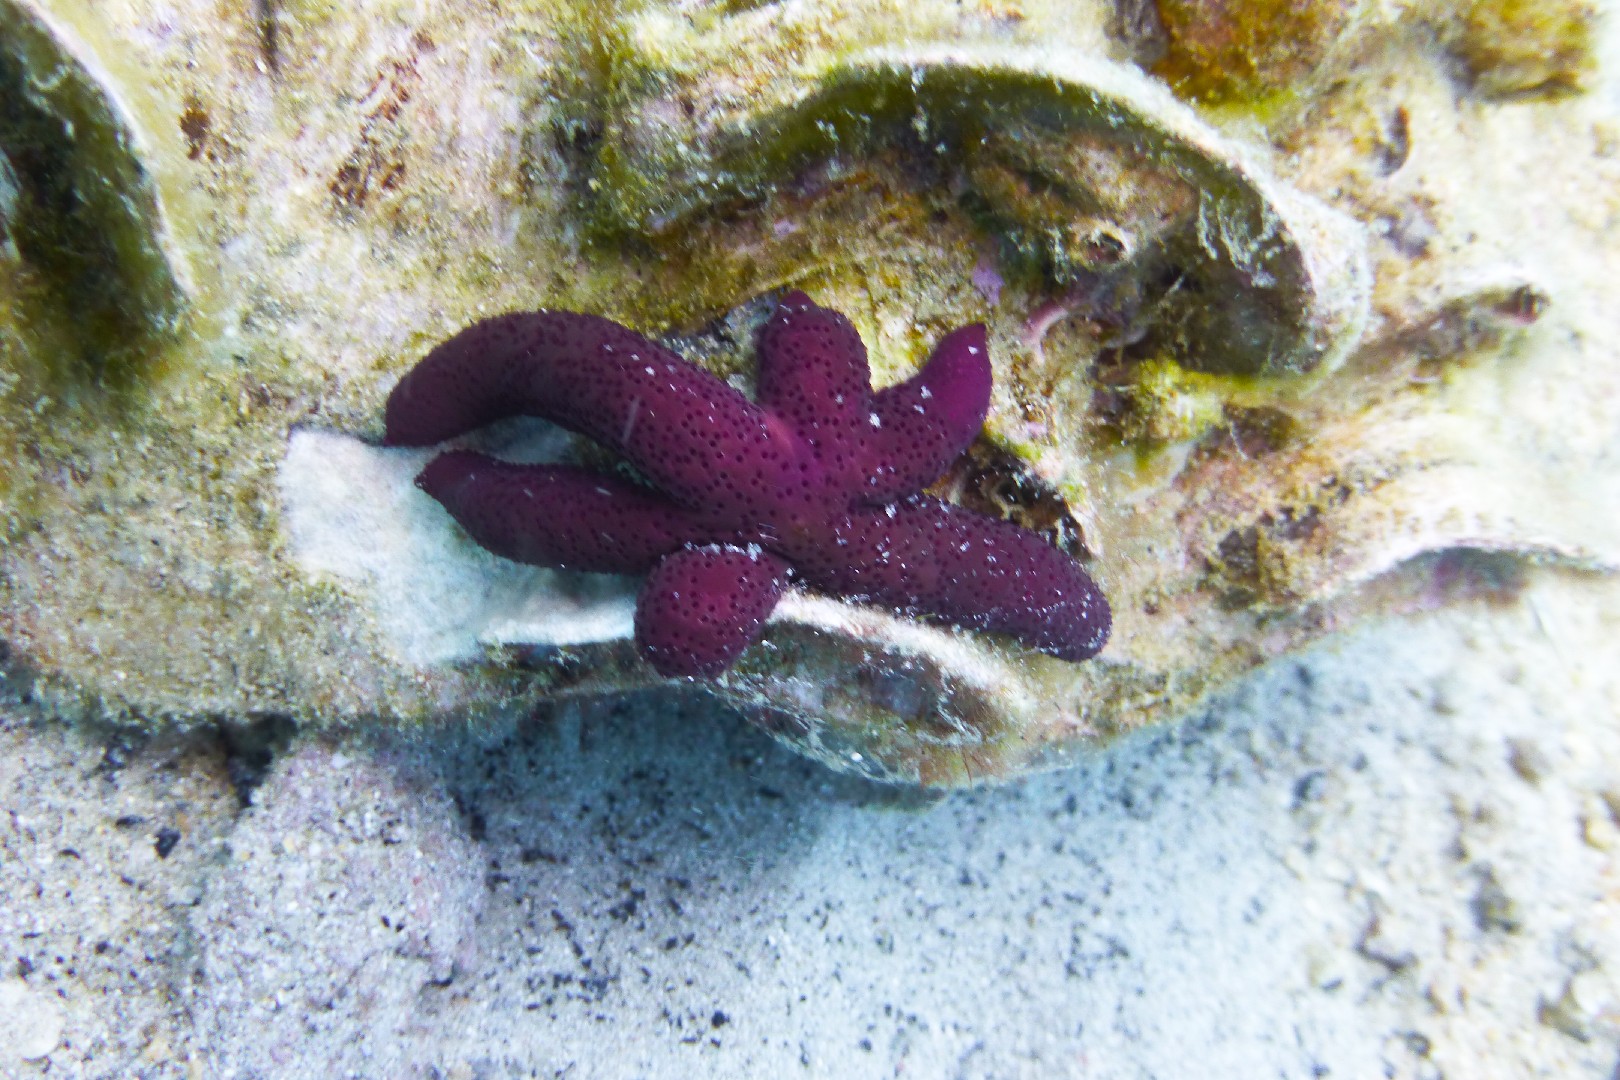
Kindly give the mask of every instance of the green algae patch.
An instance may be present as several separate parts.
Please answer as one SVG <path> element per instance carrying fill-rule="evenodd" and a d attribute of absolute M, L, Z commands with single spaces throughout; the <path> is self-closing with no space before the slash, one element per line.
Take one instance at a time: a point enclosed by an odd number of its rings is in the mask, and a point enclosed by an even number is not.
<path fill-rule="evenodd" d="M 1191 441 L 1200 438 L 1225 419 L 1225 400 L 1221 392 L 1223 380 L 1183 369 L 1172 361 L 1150 360 L 1137 366 L 1123 392 L 1128 404 L 1121 417 L 1120 436 L 1130 442 L 1162 443 Z"/>

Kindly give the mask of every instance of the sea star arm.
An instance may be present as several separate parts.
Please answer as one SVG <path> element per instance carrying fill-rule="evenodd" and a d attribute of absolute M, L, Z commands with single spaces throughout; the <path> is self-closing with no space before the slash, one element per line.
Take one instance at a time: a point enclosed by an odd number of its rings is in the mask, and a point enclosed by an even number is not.
<path fill-rule="evenodd" d="M 759 335 L 756 400 L 793 428 L 820 466 L 820 483 L 831 493 L 842 494 L 859 485 L 866 472 L 866 438 L 871 429 L 870 375 L 865 347 L 853 325 L 841 314 L 815 305 L 804 293 L 795 291 L 785 295 Z"/>
<path fill-rule="evenodd" d="M 651 570 L 663 557 L 688 543 L 729 538 L 658 494 L 624 480 L 569 466 L 512 464 L 467 451 L 453 451 L 434 458 L 418 477 L 417 485 L 442 504 L 478 544 L 504 557 L 533 565 L 606 573 L 641 574 Z"/>
<path fill-rule="evenodd" d="M 385 417 L 386 445 L 429 446 L 509 415 L 543 417 L 586 435 L 623 456 L 676 502 L 716 517 L 741 522 L 796 469 L 797 440 L 774 418 L 721 380 L 629 330 L 603 318 L 568 312 L 507 314 L 479 322 L 437 346 L 398 383 L 388 400 Z"/>
<path fill-rule="evenodd" d="M 659 673 L 668 676 L 713 677 L 723 672 L 758 635 L 785 587 L 789 568 L 785 561 L 756 547 L 710 545 L 683 549 L 664 558 L 649 575 L 639 595 L 635 621 L 636 640 L 641 653 Z"/>
<path fill-rule="evenodd" d="M 794 568 L 812 587 L 914 614 L 932 614 L 963 627 L 1008 634 L 1037 650 L 1068 660 L 1084 660 L 1100 651 L 1111 629 L 1111 612 L 1106 599 L 1078 562 L 1032 531 L 924 496 L 914 496 L 882 508 L 858 507 L 832 526 L 821 557 L 794 557 Z"/>
<path fill-rule="evenodd" d="M 980 433 L 989 406 L 992 377 L 984 325 L 973 324 L 954 331 L 941 340 L 927 364 L 913 377 L 873 395 L 874 427 L 868 438 L 869 468 L 861 498 L 869 503 L 882 504 L 920 489 L 937 479 Z"/>

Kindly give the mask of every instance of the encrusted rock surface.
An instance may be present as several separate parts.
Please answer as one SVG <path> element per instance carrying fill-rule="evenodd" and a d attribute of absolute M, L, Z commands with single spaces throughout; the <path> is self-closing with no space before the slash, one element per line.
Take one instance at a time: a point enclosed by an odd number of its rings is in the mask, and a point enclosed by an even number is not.
<path fill-rule="evenodd" d="M 1620 466 L 1613 455 L 1620 332 L 1620 101 L 1596 4 L 1323 4 L 1260 29 L 1224 4 L 667 3 L 626 11 L 551 1 L 478 9 L 424 0 L 364 12 L 266 3 L 223 16 L 212 6 L 0 0 L 0 228 L 0 434 L 19 450 L 0 461 L 0 639 L 57 715 L 161 722 L 278 714 L 321 723 L 520 713 L 548 695 L 626 691 L 654 681 L 626 647 L 628 583 L 516 570 L 478 552 L 408 483 L 416 458 L 375 449 L 382 399 L 401 371 L 465 322 L 502 310 L 551 306 L 594 311 L 655 335 L 746 386 L 752 338 L 773 291 L 796 285 L 851 316 L 870 345 L 877 382 L 902 379 L 946 328 L 987 322 L 998 386 L 984 440 L 942 490 L 987 509 L 1036 520 L 1085 559 L 1116 607 L 1115 638 L 1099 661 L 1069 666 L 1001 642 L 800 594 L 718 691 L 800 748 L 841 767 L 936 785 L 1013 775 L 1187 710 L 1263 662 L 1374 613 L 1515 590 L 1530 563 L 1606 573 L 1620 564 Z M 485 444 L 540 456 L 554 435 L 516 425 Z M 1229 85 L 1192 78 L 1235 48 L 1253 62 Z"/>

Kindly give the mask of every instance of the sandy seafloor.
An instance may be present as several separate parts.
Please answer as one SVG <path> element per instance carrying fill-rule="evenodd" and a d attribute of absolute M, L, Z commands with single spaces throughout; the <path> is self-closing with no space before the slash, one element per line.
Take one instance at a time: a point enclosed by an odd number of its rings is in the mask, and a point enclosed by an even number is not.
<path fill-rule="evenodd" d="M 1069 770 L 998 787 L 930 799 L 835 776 L 700 700 L 574 705 L 503 731 L 271 738 L 271 763 L 249 737 L 96 734 L 30 720 L 14 695 L 0 728 L 0 1067 L 5 1076 L 508 1077 L 1616 1077 L 1620 1050 L 1620 909 L 1614 892 L 1620 844 L 1620 591 L 1598 580 L 1539 581 L 1519 602 L 1383 621 L 1273 666 L 1181 725 L 1134 739 Z"/>

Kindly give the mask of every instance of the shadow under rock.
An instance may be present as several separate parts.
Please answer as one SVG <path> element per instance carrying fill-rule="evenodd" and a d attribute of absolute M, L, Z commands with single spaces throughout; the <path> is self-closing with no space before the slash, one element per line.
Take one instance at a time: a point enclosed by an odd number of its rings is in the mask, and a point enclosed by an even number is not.
<path fill-rule="evenodd" d="M 684 873 L 732 879 L 739 867 L 762 868 L 791 854 L 799 839 L 814 835 L 818 821 L 835 807 L 921 809 L 939 802 L 940 793 L 893 787 L 834 772 L 781 746 L 739 714 L 702 694 L 649 693 L 565 702 L 524 721 L 497 730 L 468 728 L 417 735 L 402 755 L 408 767 L 431 771 L 460 806 L 470 834 L 489 851 L 491 887 L 518 883 L 527 867 L 574 866 L 582 860 L 619 868 L 616 876 Z"/>
<path fill-rule="evenodd" d="M 515 937 L 535 963 L 518 992 L 532 1011 L 568 1001 L 601 1002 L 633 955 L 646 978 L 651 957 L 670 956 L 673 970 L 683 949 L 703 946 L 704 928 L 730 919 L 750 893 L 767 897 L 780 876 L 793 874 L 822 833 L 828 817 L 848 808 L 911 810 L 933 806 L 941 796 L 837 774 L 782 747 L 744 718 L 705 696 L 656 693 L 563 703 L 535 717 L 494 730 L 469 726 L 383 740 L 402 768 L 429 775 L 454 797 L 471 837 L 482 845 L 490 894 L 480 937 L 487 947 L 510 948 Z"/>

